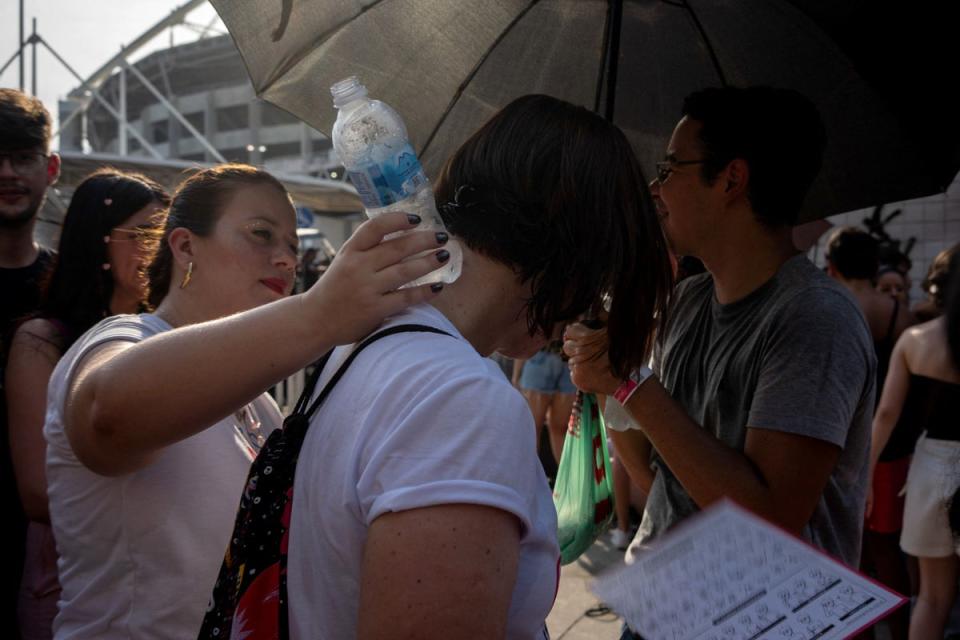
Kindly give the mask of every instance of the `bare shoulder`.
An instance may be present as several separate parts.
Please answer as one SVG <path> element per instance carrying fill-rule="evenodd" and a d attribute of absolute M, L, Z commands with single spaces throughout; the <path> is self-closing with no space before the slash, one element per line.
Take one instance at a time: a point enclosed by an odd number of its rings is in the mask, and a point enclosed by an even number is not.
<path fill-rule="evenodd" d="M 949 365 L 945 319 L 940 317 L 933 320 L 910 327 L 904 332 L 898 345 L 901 347 L 909 369 L 913 372 L 937 378 L 952 377 L 948 371 L 953 371 L 953 367 Z"/>
<path fill-rule="evenodd" d="M 54 362 L 59 359 L 63 352 L 64 338 L 61 332 L 53 322 L 42 318 L 35 318 L 22 323 L 14 335 L 11 345 L 11 357 L 15 357 L 15 353 L 26 353 L 39 354 L 51 358 Z"/>
<path fill-rule="evenodd" d="M 905 331 L 904 335 L 911 343 L 915 343 L 918 346 L 924 346 L 928 344 L 938 344 L 945 339 L 945 326 L 943 317 L 912 326 Z"/>

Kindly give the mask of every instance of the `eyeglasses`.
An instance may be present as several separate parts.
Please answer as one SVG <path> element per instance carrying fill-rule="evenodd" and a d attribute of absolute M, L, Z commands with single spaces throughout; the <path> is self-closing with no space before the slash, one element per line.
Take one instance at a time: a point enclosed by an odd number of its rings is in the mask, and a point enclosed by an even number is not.
<path fill-rule="evenodd" d="M 40 152 L 28 151 L 16 151 L 14 152 L 6 152 L 0 153 L 0 166 L 2 168 L 4 160 L 8 160 L 13 171 L 21 176 L 39 169 L 43 166 L 44 162 L 49 156 Z"/>
<path fill-rule="evenodd" d="M 661 184 L 666 181 L 676 166 L 703 164 L 705 160 L 668 160 L 664 161 L 656 162 L 656 171 L 657 181 Z"/>

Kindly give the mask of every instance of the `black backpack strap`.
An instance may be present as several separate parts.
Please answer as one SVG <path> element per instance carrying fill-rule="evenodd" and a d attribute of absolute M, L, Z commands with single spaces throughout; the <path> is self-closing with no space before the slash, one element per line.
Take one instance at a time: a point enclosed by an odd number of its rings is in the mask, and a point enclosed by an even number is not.
<path fill-rule="evenodd" d="M 368 346 L 379 339 L 400 333 L 420 332 L 440 334 L 452 337 L 448 332 L 430 326 L 417 324 L 403 324 L 387 328 L 370 336 L 363 341 L 353 350 L 326 384 L 314 402 L 306 408 L 312 396 L 324 368 L 328 364 L 332 351 L 328 353 L 317 362 L 317 366 L 296 404 L 292 415 L 302 416 L 308 421 L 319 408 L 355 358 Z"/>
<path fill-rule="evenodd" d="M 330 359 L 334 349 L 331 349 L 319 359 L 312 364 L 314 368 L 305 385 L 295 405 L 291 415 L 303 415 L 319 379 L 323 371 Z"/>

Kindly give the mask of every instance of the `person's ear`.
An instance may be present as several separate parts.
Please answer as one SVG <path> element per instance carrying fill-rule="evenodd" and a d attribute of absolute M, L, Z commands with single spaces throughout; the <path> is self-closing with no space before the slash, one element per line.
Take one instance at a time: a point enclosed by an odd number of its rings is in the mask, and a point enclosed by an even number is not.
<path fill-rule="evenodd" d="M 58 153 L 52 152 L 48 155 L 47 166 L 47 187 L 51 186 L 57 182 L 59 178 L 61 169 L 61 159 Z"/>
<path fill-rule="evenodd" d="M 175 263 L 185 271 L 189 263 L 195 261 L 194 248 L 194 234 L 189 230 L 183 227 L 179 227 L 172 230 L 167 239 Z"/>
<path fill-rule="evenodd" d="M 746 197 L 750 174 L 750 169 L 746 161 L 740 158 L 735 158 L 726 167 L 720 177 L 723 181 L 725 194 L 731 198 L 735 198 L 742 195 Z"/>

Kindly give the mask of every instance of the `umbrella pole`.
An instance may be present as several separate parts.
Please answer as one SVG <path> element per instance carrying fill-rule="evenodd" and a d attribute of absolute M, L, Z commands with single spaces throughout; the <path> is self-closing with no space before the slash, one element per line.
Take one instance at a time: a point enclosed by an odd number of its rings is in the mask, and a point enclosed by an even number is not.
<path fill-rule="evenodd" d="M 607 85 L 607 95 L 605 109 L 605 117 L 608 121 L 613 122 L 614 115 L 618 68 L 620 39 L 622 23 L 623 0 L 613 0 L 611 7 L 610 38 L 609 47 L 607 53 L 608 58 Z"/>
<path fill-rule="evenodd" d="M 619 56 L 620 36 L 622 24 L 622 0 L 612 0 L 608 3 L 607 28 L 604 37 L 599 78 L 595 99 L 594 111 L 599 113 L 604 86 L 606 86 L 606 99 L 604 103 L 604 116 L 608 121 L 613 122 Z"/>

